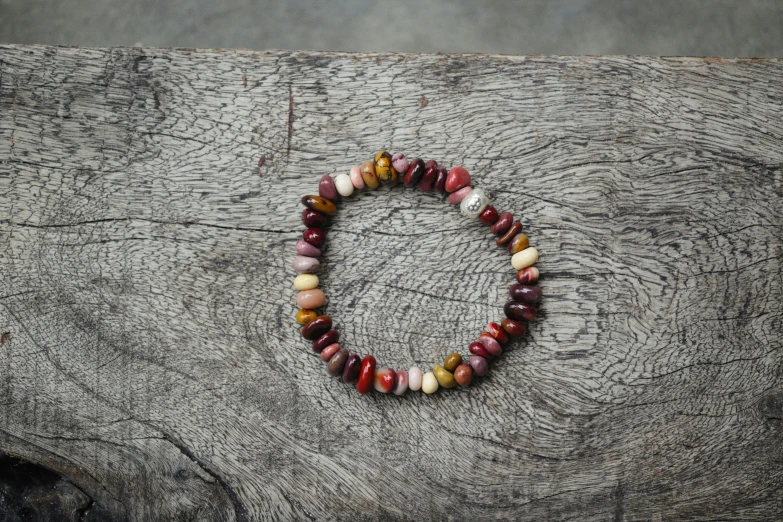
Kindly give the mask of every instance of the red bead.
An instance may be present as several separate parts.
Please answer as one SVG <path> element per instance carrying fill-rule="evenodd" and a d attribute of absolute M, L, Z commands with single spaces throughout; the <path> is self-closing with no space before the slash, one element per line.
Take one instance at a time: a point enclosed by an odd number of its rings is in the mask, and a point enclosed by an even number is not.
<path fill-rule="evenodd" d="M 326 347 L 339 341 L 339 332 L 336 330 L 329 330 L 314 341 L 312 347 L 313 351 L 319 353 Z"/>
<path fill-rule="evenodd" d="M 445 185 L 446 192 L 451 193 L 456 191 L 469 185 L 471 180 L 470 175 L 466 169 L 460 166 L 458 166 L 451 169 L 448 174 Z"/>
<path fill-rule="evenodd" d="M 531 304 L 535 304 L 539 302 L 542 296 L 542 291 L 540 287 L 527 285 L 516 284 L 509 286 L 509 295 L 516 301 Z"/>
<path fill-rule="evenodd" d="M 321 228 L 326 225 L 327 221 L 327 216 L 320 212 L 305 208 L 302 213 L 302 221 L 305 226 L 311 228 Z"/>
<path fill-rule="evenodd" d="M 374 382 L 374 388 L 381 393 L 388 393 L 393 390 L 396 382 L 396 372 L 390 368 L 386 368 L 384 369 L 379 369 L 375 371 Z"/>
<path fill-rule="evenodd" d="M 506 343 L 508 340 L 508 336 L 499 324 L 495 322 L 489 322 L 486 331 L 502 344 Z"/>
<path fill-rule="evenodd" d="M 304 338 L 311 341 L 316 340 L 330 330 L 332 326 L 332 321 L 330 317 L 326 315 L 320 315 L 305 325 L 302 329 L 301 333 Z"/>
<path fill-rule="evenodd" d="M 435 180 L 434 188 L 436 192 L 445 192 L 445 186 L 448 175 L 447 169 L 440 167 L 437 171 L 436 182 Z"/>
<path fill-rule="evenodd" d="M 518 271 L 516 277 L 517 281 L 521 284 L 534 283 L 539 279 L 539 272 L 538 268 L 534 267 L 528 267 Z"/>
<path fill-rule="evenodd" d="M 523 323 L 507 318 L 502 320 L 502 326 L 505 331 L 512 337 L 520 337 L 524 335 L 526 330 L 525 326 Z"/>
<path fill-rule="evenodd" d="M 337 191 L 334 182 L 333 178 L 327 174 L 322 177 L 319 182 L 319 195 L 324 198 L 328 199 L 334 202 L 340 201 L 341 197 Z"/>
<path fill-rule="evenodd" d="M 483 345 L 487 352 L 496 357 L 502 354 L 502 348 L 499 342 L 490 334 L 486 332 L 480 334 L 479 339 L 482 345 Z"/>
<path fill-rule="evenodd" d="M 490 225 L 494 225 L 498 221 L 499 215 L 496 209 L 493 206 L 489 205 L 480 213 L 479 217 L 480 221 L 486 224 Z"/>
<path fill-rule="evenodd" d="M 509 319 L 520 320 L 532 320 L 536 318 L 537 313 L 536 308 L 528 304 L 510 301 L 504 305 L 504 313 Z"/>
<path fill-rule="evenodd" d="M 361 394 L 367 394 L 373 386 L 375 376 L 376 360 L 373 356 L 367 355 L 362 360 L 357 382 L 356 387 L 357 391 Z"/>
<path fill-rule="evenodd" d="M 433 190 L 433 187 L 436 180 L 438 169 L 437 164 L 434 160 L 430 160 L 425 163 L 426 168 L 425 172 L 418 185 L 420 190 L 424 192 L 429 192 Z"/>
<path fill-rule="evenodd" d="M 326 231 L 322 229 L 318 228 L 308 228 L 303 231 L 303 239 L 308 243 L 318 248 L 324 245 L 326 238 Z"/>
<path fill-rule="evenodd" d="M 469 350 L 471 354 L 479 356 L 489 360 L 495 358 L 486 350 L 481 342 L 476 341 L 469 345 Z"/>
<path fill-rule="evenodd" d="M 406 172 L 403 177 L 403 183 L 406 185 L 412 185 L 418 183 L 421 178 L 425 172 L 426 169 L 424 160 L 416 157 L 410 164 Z"/>
<path fill-rule="evenodd" d="M 500 214 L 498 219 L 494 225 L 492 225 L 490 229 L 492 233 L 498 236 L 501 236 L 505 234 L 511 225 L 513 221 L 513 214 L 509 212 L 504 212 Z"/>

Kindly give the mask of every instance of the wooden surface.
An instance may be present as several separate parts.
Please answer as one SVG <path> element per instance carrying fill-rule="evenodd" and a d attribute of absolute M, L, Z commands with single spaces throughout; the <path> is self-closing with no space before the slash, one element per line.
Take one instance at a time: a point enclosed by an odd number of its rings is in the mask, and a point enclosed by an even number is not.
<path fill-rule="evenodd" d="M 109 520 L 781 520 L 783 499 L 783 61 L 613 57 L 579 58 L 60 48 L 7 46 L 0 52 L 0 308 L 0 450 L 62 475 L 57 494 L 75 494 L 65 505 L 74 519 Z M 527 340 L 513 344 L 481 383 L 435 395 L 363 396 L 330 377 L 297 332 L 291 259 L 301 230 L 299 201 L 324 173 L 338 174 L 383 148 L 466 166 L 499 206 L 518 214 L 539 251 L 545 302 Z M 346 346 L 396 367 L 431 366 L 454 348 L 463 351 L 489 319 L 499 319 L 512 269 L 483 226 L 463 218 L 439 197 L 397 187 L 353 197 L 332 224 L 322 280 Z"/>

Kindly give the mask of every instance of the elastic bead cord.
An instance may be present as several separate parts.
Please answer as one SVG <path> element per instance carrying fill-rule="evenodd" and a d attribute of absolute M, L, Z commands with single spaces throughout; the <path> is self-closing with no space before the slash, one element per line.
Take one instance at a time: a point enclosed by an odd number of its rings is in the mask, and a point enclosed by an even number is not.
<path fill-rule="evenodd" d="M 534 266 L 539 256 L 537 249 L 529 245 L 528 235 L 521 233 L 522 225 L 510 212 L 498 212 L 483 189 L 471 185 L 471 176 L 464 167 L 458 166 L 448 170 L 433 160 L 414 159 L 410 162 L 404 154 L 379 151 L 373 158 L 334 177 L 323 175 L 318 182 L 318 195 L 307 195 L 302 198 L 302 221 L 306 228 L 297 244 L 293 267 L 299 274 L 293 282 L 297 291 L 296 302 L 300 308 L 295 319 L 302 327 L 301 333 L 326 365 L 328 374 L 354 385 L 360 394 L 367 394 L 373 389 L 380 393 L 402 395 L 409 391 L 431 394 L 442 388 L 464 387 L 488 373 L 489 363 L 503 354 L 503 346 L 511 339 L 526 335 L 526 322 L 535 319 L 537 312 L 536 306 L 542 298 L 541 288 L 535 285 L 539 278 L 539 270 Z M 516 282 L 509 287 L 510 300 L 504 306 L 504 318 L 499 322 L 491 322 L 468 347 L 468 354 L 451 353 L 439 364 L 426 371 L 414 366 L 406 371 L 379 366 L 372 355 L 359 356 L 339 344 L 339 333 L 328 315 L 319 314 L 317 310 L 326 304 L 326 296 L 318 287 L 320 281 L 315 273 L 320 270 L 319 257 L 326 242 L 328 218 L 337 212 L 336 203 L 344 201 L 358 191 L 377 188 L 382 184 L 395 185 L 399 182 L 426 192 L 446 193 L 449 204 L 459 205 L 462 215 L 485 223 L 496 237 L 496 245 L 507 250 L 511 257 L 511 264 L 516 272 Z"/>

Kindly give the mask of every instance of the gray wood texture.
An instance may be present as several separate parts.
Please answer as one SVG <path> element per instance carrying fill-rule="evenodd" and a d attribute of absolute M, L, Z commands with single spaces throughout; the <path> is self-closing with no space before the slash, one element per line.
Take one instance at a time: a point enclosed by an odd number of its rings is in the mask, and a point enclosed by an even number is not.
<path fill-rule="evenodd" d="M 73 484 L 80 497 L 67 505 L 84 520 L 781 520 L 783 499 L 783 65 L 782 61 L 628 57 L 542 57 L 62 48 L 4 45 L 0 54 L 0 331 L 0 451 L 57 472 Z M 501 208 L 519 215 L 539 251 L 545 301 L 527 339 L 513 344 L 480 383 L 430 396 L 363 396 L 327 375 L 294 323 L 293 246 L 302 231 L 299 200 L 324 173 L 338 174 L 384 148 L 467 168 Z M 333 221 L 321 281 L 345 345 L 393 367 L 432 366 L 455 348 L 462 352 L 489 320 L 499 320 L 513 269 L 484 226 L 463 218 L 440 197 L 399 187 L 353 196 Z"/>

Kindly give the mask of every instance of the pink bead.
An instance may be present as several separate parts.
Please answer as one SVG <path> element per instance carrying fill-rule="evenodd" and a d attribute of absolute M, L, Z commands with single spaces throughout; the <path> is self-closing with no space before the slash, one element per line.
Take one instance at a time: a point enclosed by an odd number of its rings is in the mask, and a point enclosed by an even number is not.
<path fill-rule="evenodd" d="M 467 170 L 462 167 L 458 166 L 451 169 L 449 172 L 446 180 L 445 189 L 448 193 L 452 193 L 469 185 L 471 181 L 471 177 Z"/>
<path fill-rule="evenodd" d="M 316 247 L 312 245 L 304 240 L 298 240 L 296 244 L 296 251 L 299 255 L 309 257 L 317 257 L 321 255 L 321 251 Z"/>
<path fill-rule="evenodd" d="M 456 205 L 460 204 L 463 199 L 472 191 L 472 187 L 468 186 L 460 189 L 452 193 L 448 197 L 449 204 Z"/>
<path fill-rule="evenodd" d="M 499 342 L 490 334 L 484 331 L 480 336 L 479 340 L 488 353 L 494 356 L 498 356 L 502 354 L 502 348 Z"/>
<path fill-rule="evenodd" d="M 336 189 L 333 178 L 327 174 L 322 177 L 319 182 L 319 195 L 334 202 L 340 201 L 341 198 Z"/>
<path fill-rule="evenodd" d="M 423 375 L 421 370 L 416 367 L 411 367 L 408 372 L 408 387 L 413 391 L 417 391 L 421 388 Z"/>
<path fill-rule="evenodd" d="M 320 353 L 320 359 L 325 362 L 328 362 L 331 357 L 340 349 L 340 345 L 338 343 L 334 343 L 329 345 L 323 349 Z"/>
<path fill-rule="evenodd" d="M 407 373 L 403 370 L 398 370 L 396 373 L 396 383 L 393 392 L 396 395 L 401 395 L 405 393 L 408 387 L 408 380 Z"/>
<path fill-rule="evenodd" d="M 403 174 L 407 171 L 410 163 L 406 156 L 402 153 L 398 152 L 392 156 L 392 164 L 394 168 L 398 173 Z"/>
<path fill-rule="evenodd" d="M 362 189 L 365 185 L 363 179 L 361 175 L 361 171 L 359 166 L 353 166 L 350 170 L 349 176 L 353 185 L 357 189 Z"/>

